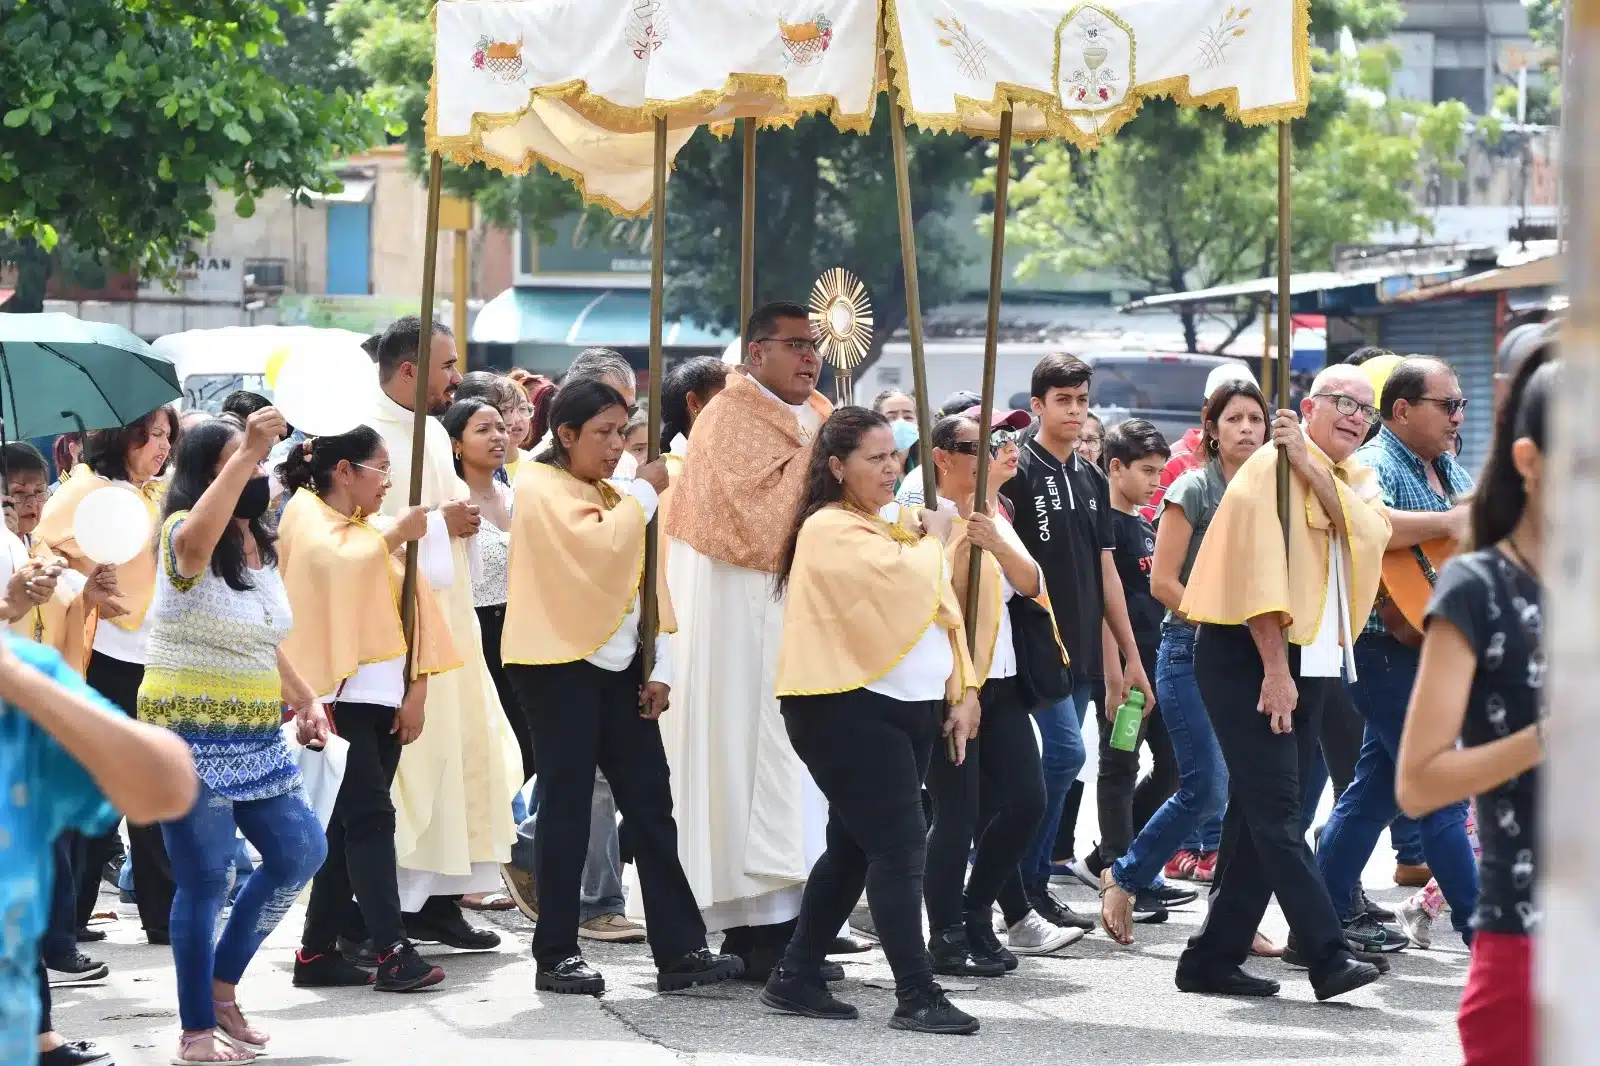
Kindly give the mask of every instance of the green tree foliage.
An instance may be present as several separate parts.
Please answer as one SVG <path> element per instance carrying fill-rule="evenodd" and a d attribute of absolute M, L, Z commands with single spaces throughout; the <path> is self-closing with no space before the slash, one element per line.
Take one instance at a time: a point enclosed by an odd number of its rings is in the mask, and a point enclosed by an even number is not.
<path fill-rule="evenodd" d="M 195 243 L 214 230 L 213 197 L 219 190 L 236 196 L 238 213 L 248 217 L 259 194 L 271 188 L 326 190 L 337 186 L 328 164 L 342 152 L 364 149 L 381 130 L 375 110 L 343 89 L 324 91 L 297 80 L 281 80 L 263 67 L 262 52 L 286 44 L 279 14 L 305 15 L 299 0 L 265 4 L 239 0 L 0 0 L 0 84 L 5 86 L 0 126 L 0 233 L 15 243 L 24 283 L 7 306 L 13 310 L 37 310 L 49 253 L 60 240 L 114 269 L 137 269 L 146 276 L 169 277 Z"/>
<path fill-rule="evenodd" d="M 1277 270 L 1277 138 L 1273 128 L 1247 128 L 1229 122 L 1221 111 L 1184 109 L 1160 100 L 1147 104 L 1139 116 L 1096 153 L 1083 153 L 1059 143 L 1043 143 L 1022 154 L 1021 175 L 1012 188 L 1017 217 L 1008 224 L 1008 241 L 1030 250 L 1019 270 L 1111 270 L 1153 292 L 1181 291 L 1267 276 Z M 1472 119 L 1460 103 L 1426 106 L 1385 99 L 1377 90 L 1386 85 L 1396 59 L 1388 46 L 1368 43 L 1351 57 L 1315 50 L 1313 88 L 1308 115 L 1293 124 L 1293 255 L 1296 270 L 1326 269 L 1337 245 L 1365 240 L 1381 225 L 1424 224 L 1415 194 L 1430 173 L 1459 175 L 1459 155 Z M 1344 26 L 1361 42 L 1387 34 L 1402 12 L 1386 0 L 1313 0 L 1313 39 L 1335 41 Z M 1255 321 L 1259 308 L 1250 304 L 1225 317 L 1230 342 Z M 1188 350 L 1198 350 L 1198 313 L 1182 311 Z"/>

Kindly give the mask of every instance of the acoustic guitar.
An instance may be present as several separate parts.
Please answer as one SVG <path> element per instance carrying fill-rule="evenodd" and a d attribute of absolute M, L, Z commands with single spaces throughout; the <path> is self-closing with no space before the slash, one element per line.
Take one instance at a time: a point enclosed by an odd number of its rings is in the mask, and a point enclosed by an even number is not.
<path fill-rule="evenodd" d="M 1408 647 L 1420 647 L 1422 640 L 1421 628 L 1425 611 L 1437 579 L 1437 571 L 1458 549 L 1453 538 L 1438 538 L 1410 548 L 1393 550 L 1385 553 L 1382 566 L 1382 585 L 1378 608 L 1380 617 L 1394 638 Z"/>

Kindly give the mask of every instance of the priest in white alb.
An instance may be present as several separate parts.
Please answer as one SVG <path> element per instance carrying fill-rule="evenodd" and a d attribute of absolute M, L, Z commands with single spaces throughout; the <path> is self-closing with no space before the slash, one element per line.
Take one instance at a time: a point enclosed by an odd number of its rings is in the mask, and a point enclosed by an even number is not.
<path fill-rule="evenodd" d="M 454 578 L 447 587 L 434 589 L 464 666 L 430 680 L 422 736 L 403 749 L 393 788 L 400 893 L 409 936 L 482 951 L 498 945 L 498 935 L 469 927 L 454 897 L 499 889 L 500 864 L 508 860 L 515 831 L 510 801 L 521 782 L 520 754 L 484 659 L 472 594 L 466 541 L 478 528 L 477 509 L 468 503 L 468 488 L 455 472 L 450 438 L 436 416 L 425 421 L 421 505 L 437 510 L 448 533 Z M 382 335 L 376 348 L 377 384 L 369 424 L 383 436 L 395 483 L 384 499 L 383 513 L 392 517 L 407 508 L 419 353 L 423 330 L 416 316 L 395 321 Z M 448 328 L 435 322 L 429 343 L 428 414 L 435 416 L 447 409 L 460 379 L 455 344 Z M 440 523 L 431 523 L 430 538 Z"/>
<path fill-rule="evenodd" d="M 742 956 L 751 980 L 764 980 L 788 943 L 809 867 L 822 850 L 827 806 L 788 741 L 775 694 L 776 659 L 781 636 L 782 603 L 773 597 L 772 580 L 805 480 L 814 438 L 832 408 L 815 389 L 820 366 L 807 311 L 795 304 L 772 304 L 758 310 L 747 325 L 748 365 L 728 375 L 726 388 L 709 402 L 696 420 L 665 519 L 667 574 L 679 625 L 672 651 L 677 675 L 672 708 L 661 720 L 671 771 L 681 859 L 710 930 L 724 930 L 723 952 Z"/>

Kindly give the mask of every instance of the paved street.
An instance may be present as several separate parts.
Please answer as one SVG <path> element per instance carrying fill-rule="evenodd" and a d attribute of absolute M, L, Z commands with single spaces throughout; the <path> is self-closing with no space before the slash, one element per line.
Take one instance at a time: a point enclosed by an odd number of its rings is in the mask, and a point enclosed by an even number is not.
<path fill-rule="evenodd" d="M 1283 980 L 1284 992 L 1272 1001 L 1237 1001 L 1182 995 L 1172 987 L 1173 962 L 1200 917 L 1193 906 L 1163 926 L 1139 926 L 1136 947 L 1122 950 L 1097 931 L 1059 957 L 1024 961 L 1018 973 L 953 997 L 984 1022 L 976 1038 L 914 1036 L 887 1029 L 893 993 L 863 986 L 863 981 L 890 977 L 881 952 L 849 958 L 840 995 L 861 1007 L 859 1022 L 829 1024 L 773 1015 L 757 1004 L 755 988 L 738 983 L 669 998 L 654 994 L 652 968 L 645 947 L 595 947 L 587 954 L 606 975 L 611 989 L 602 1000 L 534 994 L 527 924 L 516 912 L 494 916 L 506 939 L 499 951 L 478 955 L 440 953 L 450 978 L 436 991 L 408 996 L 294 989 L 289 975 L 302 914 L 292 912 L 247 974 L 240 998 L 254 1020 L 275 1035 L 270 1062 L 291 1066 L 382 1063 L 388 1066 L 580 1066 L 650 1066 L 680 1062 L 701 1066 L 857 1066 L 917 1063 L 974 1066 L 1027 1063 L 1156 1066 L 1217 1063 L 1421 1066 L 1459 1062 L 1453 1019 L 1467 960 L 1459 945 L 1399 956 L 1393 974 L 1338 1003 L 1317 1005 L 1303 974 L 1275 961 L 1256 960 L 1251 969 Z M 135 918 L 106 925 L 111 940 L 90 950 L 114 971 L 104 987 L 58 990 L 57 1026 L 71 1038 L 91 1037 L 113 1047 L 122 1066 L 150 1066 L 170 1060 L 178 1029 L 170 952 L 142 945 Z M 1373 888 L 1388 884 L 1393 854 L 1381 844 L 1366 881 Z M 1071 887 L 1063 892 L 1076 908 L 1091 907 L 1092 893 Z M 1281 939 L 1285 927 L 1274 909 L 1268 929 Z M 1393 888 L 1373 895 L 1392 904 L 1404 895 Z"/>

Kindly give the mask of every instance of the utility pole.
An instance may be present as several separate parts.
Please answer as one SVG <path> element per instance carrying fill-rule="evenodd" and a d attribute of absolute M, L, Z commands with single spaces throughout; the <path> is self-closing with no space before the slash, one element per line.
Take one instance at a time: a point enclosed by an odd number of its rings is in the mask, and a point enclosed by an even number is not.
<path fill-rule="evenodd" d="M 1559 520 L 1547 518 L 1545 643 L 1551 666 L 1547 684 L 1549 753 L 1543 779 L 1541 868 L 1544 917 L 1536 952 L 1543 1062 L 1548 1066 L 1585 1066 L 1600 1057 L 1600 1016 L 1589 993 L 1600 970 L 1600 910 L 1594 906 L 1593 887 L 1600 879 L 1600 836 L 1593 817 L 1600 808 L 1600 737 L 1591 712 L 1600 677 L 1600 557 L 1590 537 L 1600 513 L 1600 399 L 1600 0 L 1567 0 L 1564 53 L 1569 59 L 1564 80 L 1563 198 L 1566 205 L 1566 265 L 1570 310 L 1561 341 L 1562 379 L 1557 396 L 1552 459 L 1544 479 L 1548 500 L 1560 502 Z"/>

